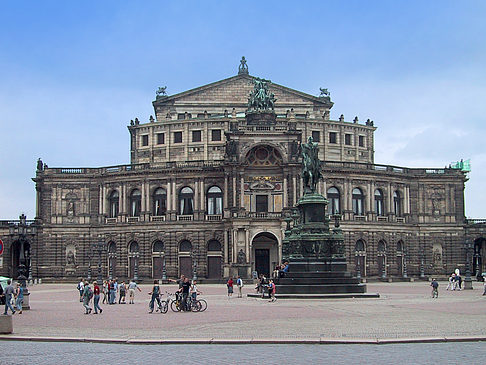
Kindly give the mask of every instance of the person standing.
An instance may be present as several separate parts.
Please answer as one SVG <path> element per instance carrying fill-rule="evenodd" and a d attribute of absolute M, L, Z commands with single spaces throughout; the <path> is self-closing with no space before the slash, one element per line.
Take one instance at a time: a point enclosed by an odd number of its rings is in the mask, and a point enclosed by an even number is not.
<path fill-rule="evenodd" d="M 158 284 L 158 280 L 154 280 L 154 285 L 151 292 L 149 294 L 153 295 L 152 296 L 150 302 L 150 306 L 149 304 L 150 309 L 149 313 L 153 313 L 154 307 L 154 302 L 157 301 L 158 307 L 159 309 L 161 306 L 160 297 L 160 288 Z"/>
<path fill-rule="evenodd" d="M 227 288 L 228 294 L 228 298 L 232 297 L 233 291 L 233 285 L 234 283 L 232 278 L 231 276 L 227 282 Z"/>
<path fill-rule="evenodd" d="M 114 289 L 113 296 L 113 303 L 111 304 L 116 304 L 116 296 L 118 292 L 118 288 L 119 286 L 117 278 L 115 278 L 113 285 Z"/>
<path fill-rule="evenodd" d="M 191 299 L 192 301 L 196 301 L 197 299 L 197 295 L 202 294 L 201 290 L 200 292 L 197 286 L 197 282 L 194 280 L 191 285 L 190 290 Z"/>
<path fill-rule="evenodd" d="M 102 303 L 104 304 L 108 304 L 108 299 L 109 295 L 108 288 L 108 282 L 105 280 L 104 279 L 102 288 L 103 292 L 103 298 Z"/>
<path fill-rule="evenodd" d="M 126 304 L 126 286 L 124 281 L 122 281 L 122 282 L 119 286 L 119 299 L 118 303 L 121 304 Z"/>
<path fill-rule="evenodd" d="M 82 277 L 81 279 L 77 286 L 78 292 L 79 290 L 80 297 L 79 301 L 82 302 L 83 298 L 82 300 L 84 289 L 84 280 Z"/>
<path fill-rule="evenodd" d="M 238 298 L 242 298 L 242 289 L 244 285 L 243 281 L 239 275 L 237 278 L 236 284 L 238 289 Z"/>
<path fill-rule="evenodd" d="M 22 314 L 23 293 L 24 290 L 20 283 L 17 283 L 16 291 L 15 295 L 16 299 L 16 305 L 17 309 L 19 312 L 19 314 Z"/>
<path fill-rule="evenodd" d="M 14 293 L 14 289 L 12 285 L 10 280 L 7 280 L 7 286 L 4 291 L 6 303 L 5 301 L 5 308 L 4 315 L 7 315 L 8 313 L 8 309 L 9 307 L 12 312 L 12 314 L 15 314 L 15 311 L 11 304 L 12 296 Z"/>
<path fill-rule="evenodd" d="M 108 284 L 109 298 L 109 303 L 110 305 L 114 304 L 115 300 L 115 294 L 114 281 L 112 280 L 110 280 Z"/>
<path fill-rule="evenodd" d="M 189 292 L 190 290 L 191 284 L 188 278 L 186 276 L 182 285 L 182 286 L 179 290 L 182 294 L 182 299 L 181 308 L 183 311 L 187 311 L 189 309 L 187 305 Z"/>
<path fill-rule="evenodd" d="M 128 287 L 129 293 L 129 304 L 134 304 L 135 289 L 138 289 L 139 292 L 141 292 L 141 290 L 138 286 L 136 282 L 133 280 L 131 280 Z"/>
<path fill-rule="evenodd" d="M 98 314 L 98 309 L 100 313 L 101 314 L 103 310 L 102 309 L 99 305 L 100 297 L 100 288 L 97 283 L 97 281 L 94 281 L 93 283 L 94 289 L 93 287 L 94 301 L 94 314 Z"/>
<path fill-rule="evenodd" d="M 86 281 L 84 284 L 84 289 L 82 297 L 83 301 L 83 305 L 86 311 L 85 314 L 87 314 L 91 313 L 92 309 L 92 308 L 89 307 L 89 303 L 93 295 L 93 291 L 91 289 L 88 282 Z"/>
<path fill-rule="evenodd" d="M 439 285 L 435 278 L 433 278 L 431 284 L 430 284 L 432 288 L 432 298 L 438 298 L 438 289 Z"/>
<path fill-rule="evenodd" d="M 484 290 L 482 295 L 484 295 L 482 296 L 486 295 L 486 278 L 484 281 Z"/>

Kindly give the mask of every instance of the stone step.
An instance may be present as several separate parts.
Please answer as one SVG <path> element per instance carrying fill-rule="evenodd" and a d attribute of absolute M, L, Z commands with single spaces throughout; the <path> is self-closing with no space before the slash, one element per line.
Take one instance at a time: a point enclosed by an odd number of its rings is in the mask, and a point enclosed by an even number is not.
<path fill-rule="evenodd" d="M 289 272 L 285 273 L 285 278 L 340 278 L 349 278 L 353 277 L 350 272 L 340 272 L 328 271 L 306 272 L 299 272 L 291 271 L 293 272 Z"/>
<path fill-rule="evenodd" d="M 378 298 L 380 297 L 379 293 L 351 293 L 329 294 L 280 294 L 276 293 L 276 298 L 281 299 L 340 299 L 363 298 Z M 250 293 L 246 296 L 256 298 L 261 298 L 261 294 L 254 293 Z M 265 295 L 265 299 L 268 299 L 268 295 Z"/>
<path fill-rule="evenodd" d="M 301 278 L 297 277 L 293 278 L 285 277 L 286 278 L 281 278 L 277 280 L 277 285 L 321 285 L 344 284 L 360 284 L 360 279 L 356 278 L 348 277 L 331 277 L 327 278 L 323 277 L 307 277 Z"/>
<path fill-rule="evenodd" d="M 366 293 L 366 284 L 351 284 L 347 285 L 345 284 L 341 285 L 336 285 L 276 285 L 276 292 L 279 294 L 327 294 L 358 293 Z"/>

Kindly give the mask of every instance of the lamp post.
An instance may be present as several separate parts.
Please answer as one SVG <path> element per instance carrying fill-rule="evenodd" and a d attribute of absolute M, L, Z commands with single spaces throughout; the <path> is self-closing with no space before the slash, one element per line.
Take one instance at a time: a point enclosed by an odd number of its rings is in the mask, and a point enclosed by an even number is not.
<path fill-rule="evenodd" d="M 406 251 L 404 247 L 403 252 L 403 278 L 407 278 L 408 277 L 407 272 L 407 268 L 406 255 Z"/>
<path fill-rule="evenodd" d="M 134 256 L 134 275 L 133 279 L 136 283 L 138 280 L 138 266 L 139 254 L 137 251 Z"/>
<path fill-rule="evenodd" d="M 197 280 L 197 263 L 195 255 L 193 255 L 193 276 L 192 281 Z"/>
<path fill-rule="evenodd" d="M 164 254 L 163 261 L 163 265 L 162 276 L 162 280 L 165 281 L 167 280 L 167 276 L 166 263 L 166 259 Z"/>
<path fill-rule="evenodd" d="M 423 253 L 421 257 L 420 274 L 420 278 L 423 279 L 425 278 L 425 254 Z"/>
<path fill-rule="evenodd" d="M 357 260 L 357 264 L 356 269 L 357 273 L 356 277 L 359 279 L 361 279 L 361 271 L 360 256 L 358 255 L 356 256 Z"/>
<path fill-rule="evenodd" d="M 466 239 L 465 243 L 466 257 L 466 277 L 464 280 L 464 289 L 473 289 L 472 284 L 471 272 L 470 263 L 470 252 L 472 248 L 472 244 L 470 240 Z"/>
<path fill-rule="evenodd" d="M 383 253 L 382 258 L 383 262 L 382 273 L 382 279 L 386 279 L 386 255 L 387 254 Z"/>
<path fill-rule="evenodd" d="M 92 244 L 93 251 L 95 251 L 97 255 L 98 259 L 97 268 L 97 281 L 98 283 L 102 283 L 103 278 L 102 277 L 102 253 L 104 250 L 104 243 L 102 242 L 97 242 Z"/>

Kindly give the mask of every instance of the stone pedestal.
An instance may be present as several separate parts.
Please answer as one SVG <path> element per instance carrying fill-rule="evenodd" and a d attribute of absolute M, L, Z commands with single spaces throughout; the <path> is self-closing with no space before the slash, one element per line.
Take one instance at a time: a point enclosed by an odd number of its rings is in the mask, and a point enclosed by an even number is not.
<path fill-rule="evenodd" d="M 464 280 L 464 289 L 467 290 L 471 290 L 473 289 L 472 282 L 472 278 L 468 278 L 467 276 Z"/>
<path fill-rule="evenodd" d="M 22 310 L 30 310 L 30 294 L 28 291 L 26 294 L 25 290 L 23 296 Z"/>
<path fill-rule="evenodd" d="M 12 316 L 10 315 L 0 315 L 0 334 L 9 334 L 13 333 L 13 323 Z"/>

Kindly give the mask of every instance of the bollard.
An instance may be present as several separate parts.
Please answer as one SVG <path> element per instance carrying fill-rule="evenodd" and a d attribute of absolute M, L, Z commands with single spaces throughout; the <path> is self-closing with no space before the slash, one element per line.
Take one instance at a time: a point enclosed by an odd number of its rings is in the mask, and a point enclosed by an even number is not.
<path fill-rule="evenodd" d="M 9 334 L 13 333 L 13 325 L 12 316 L 10 315 L 0 315 L 0 334 Z"/>

